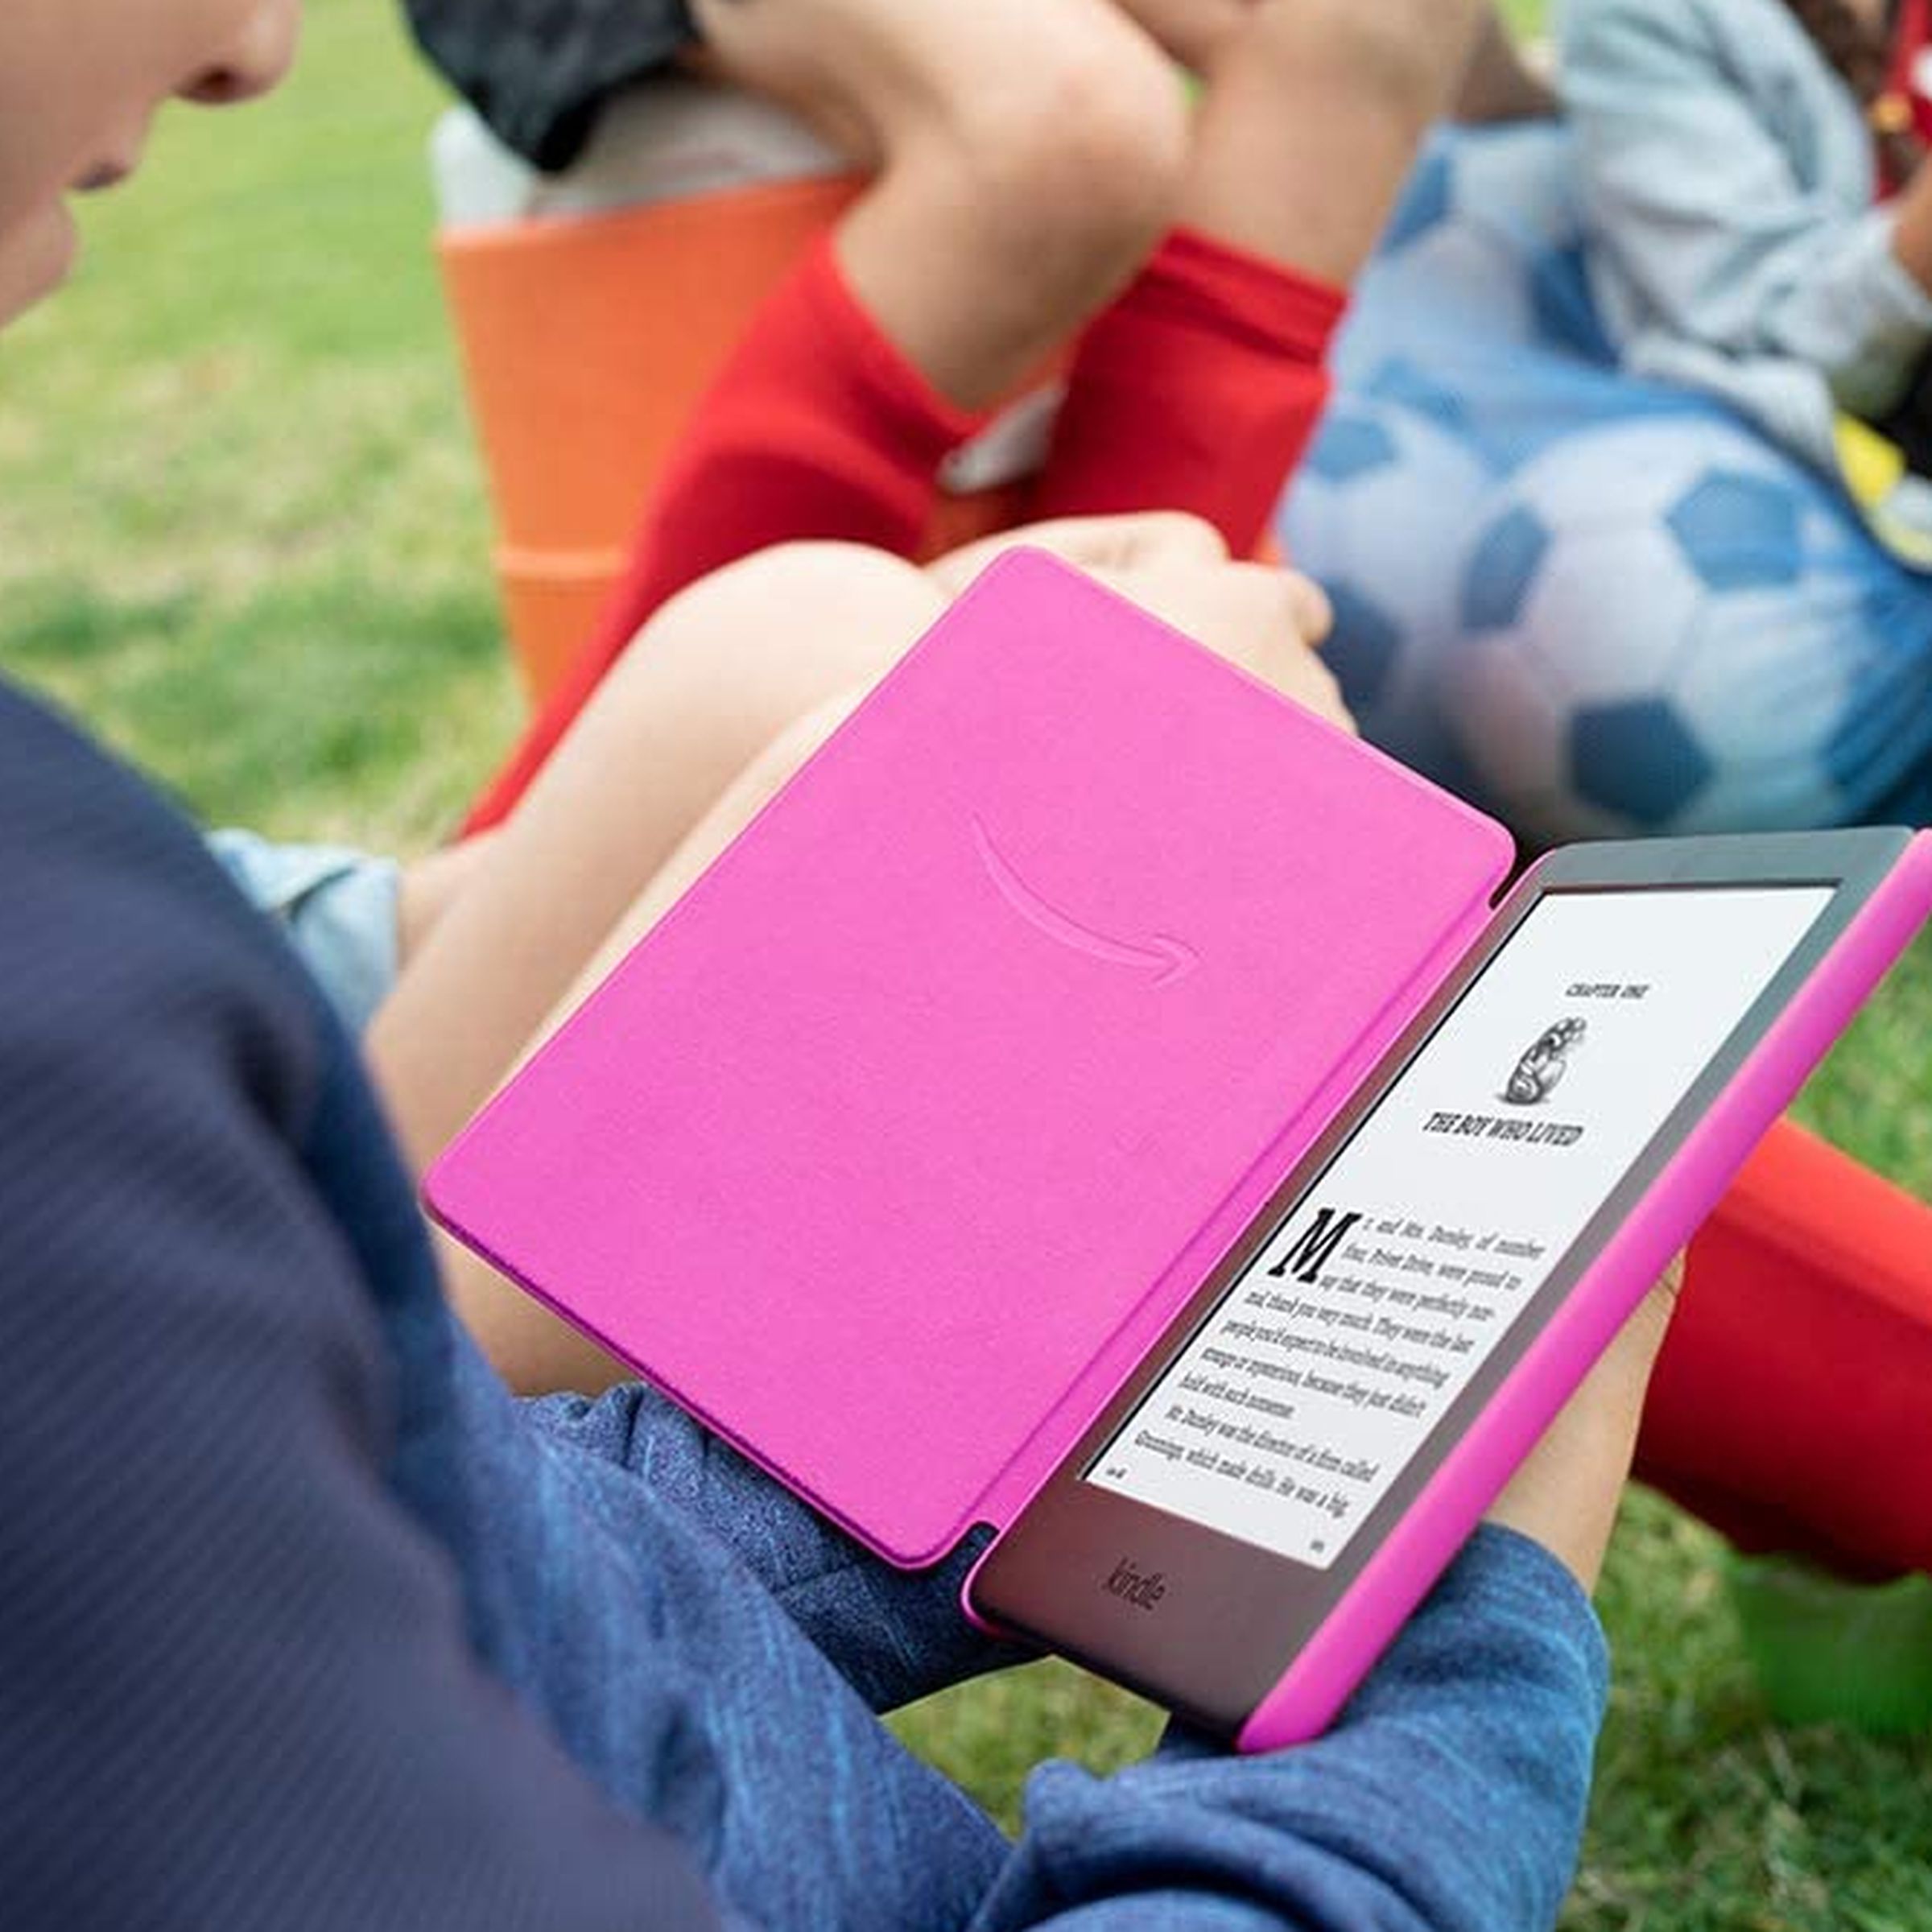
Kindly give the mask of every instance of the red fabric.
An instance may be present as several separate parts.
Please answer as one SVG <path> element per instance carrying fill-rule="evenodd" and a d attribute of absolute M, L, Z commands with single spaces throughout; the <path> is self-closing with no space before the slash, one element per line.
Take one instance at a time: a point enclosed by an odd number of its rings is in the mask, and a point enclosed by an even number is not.
<path fill-rule="evenodd" d="M 1922 58 L 1932 46 L 1932 0 L 1901 0 L 1894 32 L 1888 86 L 1910 104 L 1915 131 L 1922 139 L 1932 143 L 1932 95 L 1929 95 L 1921 76 Z"/>
<path fill-rule="evenodd" d="M 1685 1293 L 1657 1369 L 1640 1439 L 1637 1472 L 1749 1550 L 1794 1550 L 1856 1575 L 1932 1569 L 1932 1210 L 1786 1121 L 1772 1132 L 1691 1247 Z"/>
<path fill-rule="evenodd" d="M 1326 350 L 1346 307 L 1344 292 L 1191 230 L 1170 235 L 1121 299 L 1093 324 L 1082 344 L 1034 508 L 1042 518 L 1163 508 L 1192 511 L 1216 526 L 1236 555 L 1253 555 L 1329 394 Z"/>
<path fill-rule="evenodd" d="M 918 549 L 941 460 L 979 425 L 935 393 L 848 290 L 828 236 L 768 303 L 701 407 L 654 493 L 625 581 L 572 671 L 467 821 L 473 833 L 505 818 L 612 665 L 651 613 L 677 591 L 715 568 L 774 543 L 840 538 L 910 555 Z M 1088 334 L 1073 368 L 1066 410 L 1034 509 L 1042 517 L 1161 508 L 1191 509 L 1217 525 L 1237 554 L 1252 554 L 1327 396 L 1324 352 L 1345 304 L 1340 292 L 1198 234 L 1172 235 L 1120 301 Z"/>
<path fill-rule="evenodd" d="M 470 815 L 464 832 L 477 832 L 506 818 L 612 666 L 655 609 L 699 577 L 762 548 L 793 539 L 843 539 L 909 555 L 918 547 L 942 459 L 977 428 L 980 420 L 945 402 L 886 337 L 846 287 L 829 234 L 769 299 L 697 411 L 654 492 L 625 576 L 573 668 Z"/>
<path fill-rule="evenodd" d="M 1885 91 L 1886 98 L 1903 103 L 1909 111 L 1912 130 L 1921 142 L 1932 147 L 1932 98 L 1922 76 L 1924 59 L 1932 45 L 1932 0 L 1901 0 L 1893 29 Z M 1889 198 L 1905 187 L 1905 181 L 1894 177 L 1881 162 L 1880 198 Z"/>

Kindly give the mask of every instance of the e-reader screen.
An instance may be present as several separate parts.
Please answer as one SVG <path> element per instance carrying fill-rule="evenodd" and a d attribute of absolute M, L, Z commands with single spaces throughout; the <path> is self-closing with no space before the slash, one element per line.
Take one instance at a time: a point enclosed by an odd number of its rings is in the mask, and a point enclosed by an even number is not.
<path fill-rule="evenodd" d="M 1231 1285 L 1174 1362 L 1084 1473 L 1085 1481 L 1319 1570 L 1335 1563 L 1572 1245 L 1832 900 L 1831 887 L 1755 886 L 1554 890 L 1542 897 Z"/>

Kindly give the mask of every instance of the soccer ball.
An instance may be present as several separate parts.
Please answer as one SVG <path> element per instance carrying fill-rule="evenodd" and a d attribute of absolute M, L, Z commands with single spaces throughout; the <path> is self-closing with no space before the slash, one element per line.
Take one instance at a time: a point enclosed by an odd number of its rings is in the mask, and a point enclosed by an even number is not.
<path fill-rule="evenodd" d="M 1436 347 L 1463 340 L 1489 345 L 1568 341 L 1582 332 L 1593 351 L 1602 340 L 1587 304 L 1578 305 L 1567 291 L 1581 236 L 1567 130 L 1554 122 L 1441 131 L 1430 141 L 1414 168 L 1362 287 L 1361 311 L 1391 316 L 1400 339 L 1413 345 L 1415 317 L 1426 316 L 1428 334 Z M 1379 361 L 1379 344 L 1360 345 L 1368 359 Z"/>
<path fill-rule="evenodd" d="M 1843 822 L 1856 757 L 1860 685 L 1898 643 L 1878 634 L 1871 546 L 1816 481 L 1742 427 L 1704 414 L 1596 426 L 1538 456 L 1492 492 L 1456 587 L 1456 648 L 1442 658 L 1435 691 L 1446 722 L 1492 803 L 1533 842 L 1591 836 L 1821 825 Z"/>
<path fill-rule="evenodd" d="M 1286 508 L 1282 526 L 1293 559 L 1330 588 L 1338 621 L 1327 655 L 1368 739 L 1506 822 L 1531 846 L 1591 837 L 1827 825 L 1854 820 L 1911 766 L 1910 693 L 1924 686 L 1932 590 L 1884 558 L 1827 485 L 1714 406 L 1580 423 L 1508 469 L 1445 408 L 1356 394 L 1339 402 Z"/>
<path fill-rule="evenodd" d="M 1293 559 L 1330 588 L 1338 617 L 1328 658 L 1368 738 L 1500 817 L 1533 845 L 1592 836 L 1837 824 L 1898 811 L 1910 785 L 1932 786 L 1932 576 L 1915 576 L 1880 551 L 1838 487 L 1712 399 L 1631 379 L 1619 369 L 1592 303 L 1576 222 L 1574 170 L 1562 130 L 1534 127 L 1440 134 L 1421 159 L 1337 347 L 1338 396 L 1278 525 Z"/>
<path fill-rule="evenodd" d="M 1449 646 L 1455 616 L 1454 588 L 1461 580 L 1476 530 L 1471 514 L 1488 496 L 1492 480 L 1476 451 L 1446 425 L 1426 415 L 1366 398 L 1338 400 L 1302 464 L 1278 526 L 1290 562 L 1319 580 L 1335 605 L 1335 627 L 1323 654 L 1367 737 L 1405 762 L 1433 772 L 1451 755 L 1435 702 L 1431 667 Z"/>

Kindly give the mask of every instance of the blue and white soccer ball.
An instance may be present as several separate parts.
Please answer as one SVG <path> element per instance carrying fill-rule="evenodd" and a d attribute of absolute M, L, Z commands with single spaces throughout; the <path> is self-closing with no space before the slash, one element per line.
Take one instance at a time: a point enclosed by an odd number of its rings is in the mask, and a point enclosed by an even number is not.
<path fill-rule="evenodd" d="M 1583 327 L 1592 347 L 1601 339 L 1592 314 L 1572 299 L 1569 267 L 1580 244 L 1580 227 L 1567 130 L 1551 122 L 1439 132 L 1418 159 L 1364 283 L 1359 312 L 1393 317 L 1397 345 L 1414 348 L 1414 317 L 1426 315 L 1428 332 L 1437 343 L 1468 341 L 1489 345 L 1551 341 Z M 1377 357 L 1378 345 L 1364 344 L 1369 357 Z"/>
<path fill-rule="evenodd" d="M 1337 347 L 1338 397 L 1286 504 L 1278 525 L 1293 559 L 1329 588 L 1338 613 L 1328 658 L 1368 738 L 1510 823 L 1525 841 L 1846 824 L 1932 795 L 1932 576 L 1915 576 L 1880 552 L 1838 488 L 1714 401 L 1627 378 L 1598 320 L 1579 240 L 1568 136 L 1558 126 L 1533 126 L 1439 134 L 1419 162 Z"/>
<path fill-rule="evenodd" d="M 1282 522 L 1293 556 L 1328 587 L 1338 612 L 1331 663 L 1370 739 L 1507 820 L 1533 844 L 1594 836 L 1838 824 L 1855 815 L 1871 766 L 1874 689 L 1897 675 L 1899 572 L 1878 555 L 1822 482 L 1714 409 L 1587 424 L 1504 475 L 1443 416 L 1344 398 L 1317 444 Z"/>
<path fill-rule="evenodd" d="M 1356 715 L 1386 737 L 1417 708 L 1418 682 L 1448 641 L 1455 613 L 1443 590 L 1460 580 L 1473 534 L 1468 510 L 1490 490 L 1492 479 L 1476 452 L 1448 428 L 1414 411 L 1344 399 L 1336 403 L 1304 461 L 1279 526 L 1290 559 L 1322 581 L 1336 609 L 1336 630 L 1324 654 Z"/>
<path fill-rule="evenodd" d="M 1455 589 L 1458 647 L 1443 659 L 1436 690 L 1445 722 L 1493 803 L 1530 840 L 1831 824 L 1846 815 L 1846 734 L 1860 711 L 1860 682 L 1872 656 L 1891 648 L 1873 630 L 1871 548 L 1808 474 L 1743 429 L 1701 414 L 1599 426 L 1550 448 L 1491 493 Z"/>

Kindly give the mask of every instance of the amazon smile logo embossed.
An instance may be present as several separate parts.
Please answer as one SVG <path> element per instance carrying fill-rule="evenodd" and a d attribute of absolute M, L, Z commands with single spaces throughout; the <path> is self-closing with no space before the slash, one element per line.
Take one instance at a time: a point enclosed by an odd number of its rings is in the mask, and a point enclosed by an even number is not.
<path fill-rule="evenodd" d="M 1155 934 L 1140 942 L 1105 935 L 1076 920 L 1030 888 L 997 848 L 985 824 L 976 815 L 971 820 L 976 848 L 990 879 L 1006 902 L 1022 918 L 1052 941 L 1108 964 L 1154 973 L 1151 986 L 1156 989 L 1179 981 L 1199 965 L 1200 956 L 1192 947 L 1170 935 Z"/>

